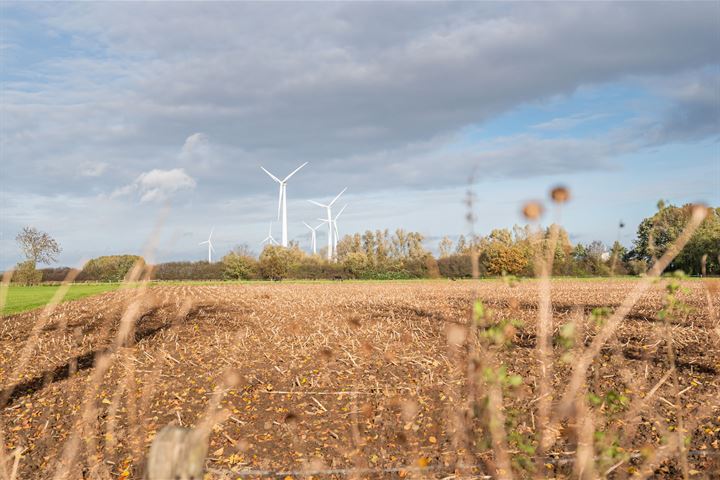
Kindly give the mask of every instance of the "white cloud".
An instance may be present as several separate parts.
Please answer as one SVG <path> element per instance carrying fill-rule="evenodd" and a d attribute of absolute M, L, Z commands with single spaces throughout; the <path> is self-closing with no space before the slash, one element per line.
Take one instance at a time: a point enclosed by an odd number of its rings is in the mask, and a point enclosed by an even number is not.
<path fill-rule="evenodd" d="M 173 194 L 181 190 L 195 189 L 196 185 L 196 181 L 191 177 L 181 168 L 168 170 L 154 169 L 150 171 L 142 173 L 134 182 L 130 184 L 115 190 L 110 197 L 116 197 L 128 195 L 135 193 L 139 193 L 141 202 L 160 201 L 168 198 Z"/>

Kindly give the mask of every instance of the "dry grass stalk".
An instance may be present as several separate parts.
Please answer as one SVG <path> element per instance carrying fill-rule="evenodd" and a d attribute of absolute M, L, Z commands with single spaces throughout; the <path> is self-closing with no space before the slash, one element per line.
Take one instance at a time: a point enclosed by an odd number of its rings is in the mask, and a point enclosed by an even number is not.
<path fill-rule="evenodd" d="M 626 297 L 620 306 L 607 320 L 583 355 L 577 360 L 568 386 L 556 414 L 553 418 L 548 429 L 550 434 L 545 437 L 545 442 L 540 446 L 545 450 L 552 445 L 557 437 L 557 427 L 562 418 L 566 415 L 580 388 L 585 379 L 586 372 L 605 344 L 611 338 L 619 324 L 627 315 L 633 307 L 652 284 L 654 278 L 659 276 L 687 243 L 694 232 L 704 219 L 707 213 L 706 209 L 698 207 L 694 209 L 690 220 L 682 232 L 660 259 L 655 262 L 646 275 Z"/>
<path fill-rule="evenodd" d="M 66 276 L 61 285 L 55 292 L 49 303 L 45 306 L 33 327 L 27 340 L 18 356 L 18 360 L 15 368 L 9 376 L 10 387 L 5 389 L 0 398 L 0 408 L 4 407 L 14 391 L 14 386 L 21 378 L 30 359 L 30 357 L 37 344 L 38 338 L 42 330 L 46 325 L 58 305 L 64 298 L 80 270 L 71 269 Z"/>

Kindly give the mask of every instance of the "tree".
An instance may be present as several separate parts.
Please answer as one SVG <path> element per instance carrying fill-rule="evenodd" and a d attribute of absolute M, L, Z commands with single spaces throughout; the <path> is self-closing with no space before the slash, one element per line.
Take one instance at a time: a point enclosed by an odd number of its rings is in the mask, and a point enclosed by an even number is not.
<path fill-rule="evenodd" d="M 449 257 L 452 253 L 453 242 L 448 236 L 444 236 L 439 243 L 439 250 L 440 258 L 445 258 Z"/>
<path fill-rule="evenodd" d="M 694 205 L 688 204 L 679 207 L 660 201 L 658 205 L 658 211 L 652 216 L 644 219 L 638 227 L 637 234 L 633 247 L 626 257 L 628 261 L 638 261 L 651 264 L 664 253 L 680 234 L 691 217 Z M 718 259 L 720 252 L 720 208 L 709 208 L 707 216 L 694 233 L 684 248 L 670 264 L 667 269 L 671 271 L 680 269 L 689 274 L 697 274 L 701 272 L 703 255 L 707 255 L 706 270 L 708 274 L 720 274 L 720 267 Z"/>
<path fill-rule="evenodd" d="M 90 280 L 105 282 L 118 282 L 124 280 L 134 265 L 138 263 L 144 264 L 144 258 L 134 255 L 113 255 L 111 256 L 103 256 L 92 259 L 84 265 L 82 272 L 83 277 Z"/>
<path fill-rule="evenodd" d="M 281 246 L 267 245 L 263 250 L 259 257 L 258 270 L 260 274 L 264 279 L 276 280 L 281 280 L 287 276 L 290 269 L 294 262 L 295 254 L 293 250 Z"/>
<path fill-rule="evenodd" d="M 62 250 L 57 241 L 48 234 L 40 231 L 32 227 L 24 227 L 15 239 L 27 260 L 16 265 L 15 281 L 27 285 L 33 285 L 39 283 L 42 279 L 42 273 L 36 270 L 37 264 L 40 263 L 49 264 L 56 261 L 56 257 Z"/>
<path fill-rule="evenodd" d="M 222 258 L 223 270 L 223 276 L 228 279 L 245 280 L 252 278 L 255 274 L 257 267 L 257 262 L 247 246 L 243 245 L 237 247 Z"/>
<path fill-rule="evenodd" d="M 56 257 L 62 250 L 57 241 L 48 234 L 40 231 L 32 227 L 24 227 L 20 233 L 15 237 L 27 260 L 31 261 L 35 263 L 49 264 L 56 261 Z"/>

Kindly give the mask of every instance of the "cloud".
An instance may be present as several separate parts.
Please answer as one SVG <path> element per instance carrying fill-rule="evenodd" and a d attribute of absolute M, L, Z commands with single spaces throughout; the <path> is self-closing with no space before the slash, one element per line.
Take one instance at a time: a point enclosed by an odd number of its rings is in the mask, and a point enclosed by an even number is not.
<path fill-rule="evenodd" d="M 412 145 L 430 145 L 469 126 L 480 125 L 518 107 L 572 94 L 578 89 L 647 76 L 669 76 L 720 64 L 720 54 L 715 47 L 720 9 L 717 3 L 671 4 L 489 4 L 401 3 L 379 9 L 374 4 L 240 4 L 146 3 L 131 11 L 121 5 L 94 3 L 61 7 L 45 4 L 28 8 L 35 19 L 33 32 L 8 29 L 8 41 L 19 43 L 22 34 L 44 38 L 46 30 L 56 32 L 51 43 L 61 46 L 47 57 L 44 49 L 25 42 L 18 53 L 37 60 L 5 83 L 2 134 L 10 171 L 26 185 L 62 155 L 68 158 L 99 158 L 113 166 L 113 177 L 98 179 L 106 191 L 131 182 L 145 167 L 142 159 L 152 156 L 159 168 L 170 169 L 180 163 L 192 176 L 214 182 L 216 195 L 240 191 L 256 193 L 263 188 L 254 173 L 259 162 L 290 171 L 296 163 L 308 160 L 325 174 L 339 177 L 367 170 L 349 163 L 353 157 L 378 158 L 385 152 L 400 152 Z M 704 137 L 713 127 L 702 123 L 708 112 L 698 110 L 692 118 L 669 113 L 675 123 L 657 137 L 670 140 L 673 127 L 682 128 L 687 139 Z M 33 187 L 54 195 L 59 188 L 83 188 L 75 179 L 36 179 Z M 539 121 L 543 128 L 565 128 L 584 119 L 571 115 L 569 120 Z M 533 159 L 514 157 L 514 171 L 534 167 Z M 408 171 L 420 168 L 414 157 L 394 158 L 392 164 L 403 160 Z M 414 174 L 429 181 L 423 187 L 438 186 L 428 170 Z M 366 187 L 387 187 L 382 178 Z M 421 166 L 438 172 L 442 166 Z"/>
<path fill-rule="evenodd" d="M 169 198 L 173 194 L 181 190 L 193 190 L 196 186 L 196 181 L 191 177 L 181 168 L 169 170 L 154 169 L 150 171 L 140 174 L 134 182 L 118 189 L 113 192 L 111 196 L 112 198 L 138 193 L 142 202 L 160 201 Z"/>
<path fill-rule="evenodd" d="M 209 144 L 207 135 L 203 133 L 195 133 L 187 137 L 182 147 L 180 155 L 183 158 L 191 159 L 199 157 L 204 157 L 207 153 Z"/>

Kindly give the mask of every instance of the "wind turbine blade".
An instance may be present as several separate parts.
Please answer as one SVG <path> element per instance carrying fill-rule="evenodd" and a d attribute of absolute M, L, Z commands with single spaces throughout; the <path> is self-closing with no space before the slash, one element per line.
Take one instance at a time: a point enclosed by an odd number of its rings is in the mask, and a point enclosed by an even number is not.
<path fill-rule="evenodd" d="M 287 176 L 285 178 L 283 181 L 283 182 L 287 182 L 292 176 L 309 163 L 310 162 L 305 162 L 291 173 Z"/>
<path fill-rule="evenodd" d="M 319 218 L 317 220 L 322 222 L 322 224 L 321 225 L 326 223 L 330 220 Z"/>
<path fill-rule="evenodd" d="M 197 245 L 202 245 L 210 242 L 206 241 L 202 241 L 204 242 L 201 242 Z"/>
<path fill-rule="evenodd" d="M 326 208 L 327 208 L 327 205 L 322 204 L 318 202 L 312 200 L 308 200 L 309 202 L 321 207 Z"/>
<path fill-rule="evenodd" d="M 261 166 L 260 168 L 268 175 L 277 182 L 280 183 L 282 183 L 282 181 L 280 180 L 263 167 Z"/>
<path fill-rule="evenodd" d="M 337 224 L 336 222 L 333 222 L 333 224 L 335 235 L 335 237 L 336 241 L 339 235 L 338 231 Z"/>
<path fill-rule="evenodd" d="M 282 202 L 282 198 L 283 190 L 282 185 L 281 183 L 279 191 L 278 204 L 278 222 L 280 219 Z"/>
<path fill-rule="evenodd" d="M 216 251 L 215 250 L 213 246 L 212 247 L 212 243 L 209 243 L 209 247 L 212 252 Z"/>
<path fill-rule="evenodd" d="M 306 227 L 312 230 L 312 227 L 305 222 L 302 222 Z"/>
<path fill-rule="evenodd" d="M 211 238 L 214 231 L 214 225 L 211 229 L 210 236 L 209 234 L 209 238 L 208 240 L 210 240 L 210 238 Z"/>
<path fill-rule="evenodd" d="M 322 223 L 320 224 L 313 229 L 316 230 L 321 227 L 324 223 Z"/>
<path fill-rule="evenodd" d="M 347 187 L 346 187 L 329 203 L 329 206 L 332 206 L 337 200 L 347 189 Z"/>
<path fill-rule="evenodd" d="M 336 214 L 335 219 L 339 218 L 340 216 L 343 212 L 347 206 L 347 204 L 345 204 L 341 209 L 337 215 Z"/>

